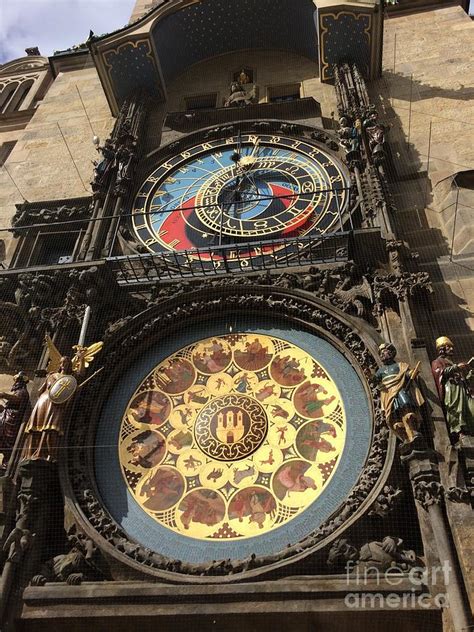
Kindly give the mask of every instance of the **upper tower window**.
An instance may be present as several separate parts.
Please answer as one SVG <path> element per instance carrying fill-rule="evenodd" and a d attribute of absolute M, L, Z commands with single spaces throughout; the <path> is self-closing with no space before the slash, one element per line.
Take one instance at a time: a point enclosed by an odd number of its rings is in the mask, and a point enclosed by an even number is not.
<path fill-rule="evenodd" d="M 301 84 L 296 83 L 294 84 L 290 84 L 278 86 L 272 86 L 268 88 L 268 102 L 273 103 L 277 103 L 296 100 L 301 97 Z"/>
<path fill-rule="evenodd" d="M 217 93 L 213 93 L 209 94 L 201 95 L 185 98 L 186 110 L 191 110 L 208 109 L 215 108 L 217 103 Z"/>

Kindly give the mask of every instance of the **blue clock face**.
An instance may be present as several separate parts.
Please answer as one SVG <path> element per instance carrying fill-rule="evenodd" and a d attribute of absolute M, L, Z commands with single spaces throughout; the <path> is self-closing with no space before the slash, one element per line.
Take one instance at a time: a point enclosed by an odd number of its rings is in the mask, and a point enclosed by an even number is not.
<path fill-rule="evenodd" d="M 266 135 L 246 135 L 211 141 L 193 146 L 160 165 L 144 182 L 135 198 L 133 209 L 133 226 L 139 240 L 153 253 L 172 251 L 190 251 L 222 246 L 261 243 L 300 237 L 309 234 L 324 234 L 338 229 L 348 205 L 350 181 L 342 164 L 333 156 L 315 144 L 290 138 Z"/>

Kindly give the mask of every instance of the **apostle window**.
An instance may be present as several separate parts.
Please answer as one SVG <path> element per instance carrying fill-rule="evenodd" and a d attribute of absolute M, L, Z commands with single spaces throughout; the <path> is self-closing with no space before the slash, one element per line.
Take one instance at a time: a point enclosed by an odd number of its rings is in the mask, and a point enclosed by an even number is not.
<path fill-rule="evenodd" d="M 268 102 L 273 103 L 280 103 L 289 101 L 293 101 L 301 98 L 301 84 L 297 83 L 298 84 L 290 84 L 278 86 L 273 86 L 269 87 L 267 91 L 268 97 Z"/>

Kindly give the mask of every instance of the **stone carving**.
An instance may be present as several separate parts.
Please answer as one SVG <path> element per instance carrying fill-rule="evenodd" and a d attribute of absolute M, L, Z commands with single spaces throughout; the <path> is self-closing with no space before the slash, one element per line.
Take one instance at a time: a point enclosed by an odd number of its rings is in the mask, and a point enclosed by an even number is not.
<path fill-rule="evenodd" d="M 452 439 L 456 441 L 460 435 L 474 435 L 474 395 L 469 383 L 474 376 L 474 372 L 471 368 L 474 364 L 474 356 L 466 363 L 453 363 L 452 358 L 454 351 L 454 346 L 450 339 L 444 336 L 436 339 L 436 347 L 438 355 L 437 359 L 432 362 L 432 372 L 444 410 Z"/>
<path fill-rule="evenodd" d="M 129 121 L 124 121 L 121 127 L 120 133 L 117 139 L 116 144 L 115 165 L 117 170 L 114 190 L 117 195 L 125 195 L 132 181 L 132 178 L 137 160 L 137 139 L 131 132 L 131 127 Z"/>
<path fill-rule="evenodd" d="M 7 556 L 2 575 L 2 592 L 6 588 L 4 580 L 11 581 L 12 575 L 8 566 L 21 564 L 25 554 L 34 544 L 36 538 L 44 533 L 46 522 L 44 518 L 47 514 L 51 497 L 52 481 L 54 474 L 50 463 L 36 463 L 21 464 L 18 472 L 19 478 L 19 487 L 16 499 L 16 508 L 14 525 L 4 542 L 3 549 Z"/>
<path fill-rule="evenodd" d="M 10 368 L 17 368 L 36 364 L 38 344 L 42 336 L 44 324 L 42 317 L 42 310 L 48 305 L 54 304 L 63 298 L 61 283 L 65 277 L 58 272 L 50 275 L 27 273 L 20 274 L 15 280 L 6 280 L 0 286 L 0 304 L 3 362 Z"/>
<path fill-rule="evenodd" d="M 374 516 L 376 515 L 382 518 L 387 517 L 393 510 L 400 501 L 403 494 L 402 490 L 398 488 L 394 488 L 387 484 L 383 489 L 382 493 L 378 495 L 368 514 L 370 516 Z"/>
<path fill-rule="evenodd" d="M 127 255 L 132 253 L 135 254 L 149 254 L 148 248 L 142 243 L 138 239 L 135 234 L 131 231 L 129 227 L 125 225 L 120 225 L 118 232 L 118 237 L 121 247 L 122 252 Z"/>
<path fill-rule="evenodd" d="M 365 113 L 362 126 L 366 133 L 368 142 L 369 151 L 375 164 L 381 164 L 385 159 L 385 152 L 384 148 L 386 127 L 378 122 L 378 114 L 375 108 L 372 104 Z"/>
<path fill-rule="evenodd" d="M 233 125 L 223 126 L 214 128 L 209 130 L 205 133 L 204 138 L 208 139 L 209 138 L 214 138 L 222 136 L 230 136 L 234 134 L 235 129 Z"/>
<path fill-rule="evenodd" d="M 345 572 L 363 573 L 369 577 L 373 575 L 377 576 L 379 572 L 384 572 L 390 568 L 395 568 L 404 573 L 411 568 L 421 566 L 421 561 L 413 550 L 403 549 L 403 540 L 397 537 L 387 536 L 381 542 L 373 541 L 365 544 L 359 549 L 353 545 L 346 539 L 338 539 L 332 546 L 329 552 L 327 563 L 330 568 L 337 572 Z"/>
<path fill-rule="evenodd" d="M 367 276 L 362 274 L 359 268 L 353 264 L 349 264 L 341 270 L 341 277 L 334 291 L 334 295 L 342 301 L 343 305 L 343 311 L 349 311 L 355 310 L 357 316 L 362 317 L 366 316 L 368 312 L 368 308 L 373 304 L 374 300 L 372 288 Z"/>
<path fill-rule="evenodd" d="M 419 480 L 414 482 L 413 487 L 415 500 L 419 502 L 422 507 L 426 510 L 432 505 L 438 505 L 442 503 L 444 490 L 442 484 L 435 480 Z"/>
<path fill-rule="evenodd" d="M 383 366 L 379 368 L 374 377 L 374 382 L 380 390 L 382 407 L 389 427 L 403 443 L 410 443 L 420 436 L 418 429 L 421 421 L 419 408 L 423 405 L 424 399 L 416 383 L 416 379 L 419 371 L 419 366 L 412 369 L 404 362 L 395 361 L 397 350 L 392 344 L 382 344 L 379 349 Z"/>
<path fill-rule="evenodd" d="M 456 503 L 469 503 L 471 500 L 471 494 L 468 488 L 464 488 L 456 487 L 451 487 L 445 490 L 445 498 L 451 502 Z"/>
<path fill-rule="evenodd" d="M 356 125 L 348 116 L 342 116 L 339 120 L 340 127 L 338 133 L 340 140 L 340 144 L 343 148 L 346 154 L 346 160 L 352 170 L 355 166 L 360 167 L 361 154 L 360 153 L 361 142 L 360 129 L 360 125 Z"/>
<path fill-rule="evenodd" d="M 432 291 L 429 277 L 426 273 L 404 274 L 402 278 L 395 275 L 382 276 L 369 269 L 363 270 L 353 263 L 349 263 L 322 271 L 315 267 L 311 267 L 306 274 L 300 275 L 287 273 L 277 274 L 266 273 L 251 277 L 239 277 L 192 282 L 182 282 L 165 286 L 158 286 L 152 290 L 149 304 L 156 304 L 163 300 L 198 289 L 234 285 L 268 285 L 283 288 L 304 290 L 346 312 L 363 318 L 372 324 L 376 323 L 374 316 L 381 315 L 392 297 L 402 301 L 420 291 Z"/>
<path fill-rule="evenodd" d="M 384 308 L 385 303 L 384 296 L 392 296 L 400 301 L 405 301 L 409 297 L 414 295 L 421 290 L 431 293 L 433 292 L 430 278 L 428 274 L 424 272 L 413 273 L 405 272 L 401 274 L 375 275 L 373 279 L 373 290 L 377 313 L 382 313 Z"/>
<path fill-rule="evenodd" d="M 139 131 L 146 115 L 146 98 L 142 95 L 134 95 L 133 99 L 125 100 L 123 104 L 110 138 L 106 139 L 102 147 L 100 143 L 100 138 L 94 137 L 97 151 L 101 153 L 101 158 L 94 162 L 94 178 L 91 184 L 94 199 L 103 198 L 110 184 L 114 184 L 114 195 L 121 196 L 126 194 L 131 183 L 136 164 L 138 160 L 138 143 Z"/>
<path fill-rule="evenodd" d="M 26 203 L 17 206 L 17 210 L 12 219 L 12 228 L 18 228 L 34 224 L 55 223 L 76 220 L 81 220 L 88 219 L 91 214 L 90 201 L 89 199 L 82 204 L 75 206 L 71 206 L 64 205 L 47 208 L 39 209 L 30 204 Z M 13 231 L 15 237 L 21 236 L 21 231 Z"/>
<path fill-rule="evenodd" d="M 334 69 L 335 87 L 338 111 L 340 116 L 351 117 L 353 120 L 362 119 L 364 112 L 370 107 L 369 97 L 365 82 L 356 65 L 352 65 L 346 63 L 336 65 Z"/>
<path fill-rule="evenodd" d="M 44 563 L 39 574 L 35 575 L 31 581 L 31 585 L 36 586 L 43 586 L 49 582 L 64 582 L 70 585 L 77 585 L 85 581 L 99 581 L 105 579 L 102 560 L 99 552 L 91 539 L 78 531 L 76 525 L 72 525 L 67 535 L 68 536 L 69 550 L 66 552 L 58 555 Z"/>
<path fill-rule="evenodd" d="M 255 102 L 256 98 L 256 90 L 255 86 L 249 91 L 245 89 L 243 85 L 239 82 L 232 82 L 230 89 L 230 94 L 224 104 L 224 107 L 241 107 L 245 106 L 250 105 Z"/>
<path fill-rule="evenodd" d="M 5 403 L 0 413 L 0 451 L 3 455 L 3 459 L 0 470 L 6 470 L 16 439 L 21 423 L 27 412 L 30 406 L 29 394 L 27 388 L 29 377 L 22 370 L 14 376 L 14 381 L 10 392 L 0 392 L 0 399 L 3 399 Z"/>
<path fill-rule="evenodd" d="M 7 554 L 6 561 L 15 564 L 19 564 L 21 561 L 25 553 L 30 549 L 34 536 L 29 529 L 18 527 L 20 526 L 15 526 L 6 539 L 2 550 Z"/>
<path fill-rule="evenodd" d="M 90 325 L 90 334 L 94 335 L 107 329 L 108 323 L 112 323 L 128 314 L 133 314 L 143 309 L 145 302 L 129 295 L 126 290 L 119 287 L 112 272 L 104 266 L 85 268 L 87 269 L 57 270 L 49 274 L 22 273 L 15 277 L 0 279 L 0 361 L 6 369 L 33 368 L 37 364 L 45 332 L 65 328 L 71 325 L 79 325 L 83 318 L 86 305 L 92 306 L 92 317 Z"/>
<path fill-rule="evenodd" d="M 101 153 L 101 158 L 93 162 L 94 168 L 94 178 L 91 184 L 92 189 L 95 194 L 106 188 L 111 171 L 115 161 L 116 154 L 116 150 L 111 139 L 106 139 L 106 140 L 103 146 L 97 145 L 96 150 Z"/>
<path fill-rule="evenodd" d="M 280 131 L 284 133 L 284 134 L 293 135 L 297 135 L 301 134 L 303 130 L 302 129 L 299 125 L 287 123 L 282 123 L 280 126 Z"/>

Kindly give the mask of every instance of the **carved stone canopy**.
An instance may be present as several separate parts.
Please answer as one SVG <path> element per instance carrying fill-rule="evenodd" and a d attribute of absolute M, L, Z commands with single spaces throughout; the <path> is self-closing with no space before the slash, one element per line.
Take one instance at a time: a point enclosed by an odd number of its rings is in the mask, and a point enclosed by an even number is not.
<path fill-rule="evenodd" d="M 41 224 L 60 224 L 64 222 L 60 227 L 62 228 L 74 220 L 84 220 L 89 218 L 91 213 L 91 198 L 88 196 L 64 200 L 37 202 L 31 203 L 27 202 L 16 205 L 16 211 L 12 219 L 12 227 L 16 229 Z M 84 227 L 85 223 L 81 224 L 72 224 L 74 228 L 80 227 Z M 21 235 L 23 231 L 18 230 L 14 232 L 15 236 Z"/>
<path fill-rule="evenodd" d="M 110 336 L 104 349 L 105 369 L 91 387 L 84 388 L 73 415 L 66 441 L 76 449 L 67 451 L 68 461 L 63 464 L 62 475 L 70 510 L 79 526 L 112 562 L 118 577 L 151 575 L 168 581 L 205 582 L 237 581 L 274 571 L 281 567 L 301 561 L 333 540 L 370 508 L 385 484 L 394 455 L 394 441 L 389 439 L 376 392 L 371 391 L 369 380 L 377 365 L 376 333 L 367 325 L 362 325 L 337 309 L 305 292 L 265 286 L 209 288 L 166 300 L 138 315 Z M 195 562 L 163 555 L 159 547 L 148 548 L 130 535 L 111 514 L 99 491 L 96 478 L 96 454 L 93 448 L 103 413 L 115 385 L 125 371 L 142 357 L 146 349 L 158 348 L 178 334 L 184 321 L 188 331 L 219 315 L 231 320 L 243 314 L 277 319 L 282 327 L 297 328 L 326 341 L 346 358 L 359 380 L 372 413 L 372 438 L 368 454 L 355 485 L 335 511 L 323 522 L 308 528 L 306 535 L 295 542 L 289 542 L 278 551 L 262 555 L 250 553 L 238 559 L 206 559 Z"/>

